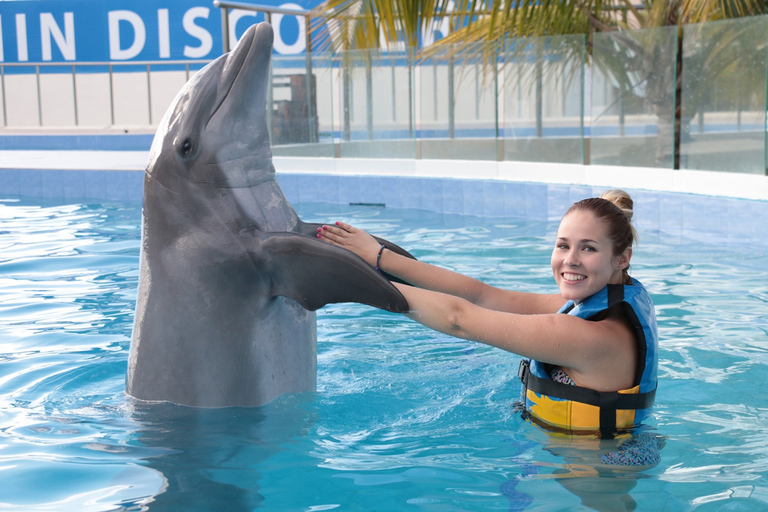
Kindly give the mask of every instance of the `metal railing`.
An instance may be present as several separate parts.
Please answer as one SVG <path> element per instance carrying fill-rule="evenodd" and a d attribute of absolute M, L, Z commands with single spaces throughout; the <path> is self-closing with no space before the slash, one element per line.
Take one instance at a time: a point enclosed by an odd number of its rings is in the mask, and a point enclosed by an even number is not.
<path fill-rule="evenodd" d="M 3 127 L 8 127 L 8 111 L 7 82 L 8 76 L 27 74 L 22 72 L 8 73 L 8 69 L 21 71 L 34 68 L 38 117 L 38 127 L 44 127 L 44 112 L 42 96 L 41 75 L 45 75 L 45 68 L 69 68 L 72 79 L 72 99 L 74 114 L 74 126 L 79 127 L 80 123 L 77 82 L 78 68 L 106 68 L 109 81 L 110 124 L 115 126 L 115 105 L 114 82 L 115 69 L 123 67 L 142 68 L 146 70 L 148 125 L 154 125 L 151 78 L 152 66 L 160 66 L 167 67 L 176 66 L 184 69 L 185 79 L 189 80 L 192 67 L 204 65 L 211 61 L 205 60 L 185 60 L 183 61 L 161 61 L 99 62 L 78 62 L 74 64 L 68 64 L 44 62 L 34 63 L 0 63 L 0 94 L 2 95 Z"/>

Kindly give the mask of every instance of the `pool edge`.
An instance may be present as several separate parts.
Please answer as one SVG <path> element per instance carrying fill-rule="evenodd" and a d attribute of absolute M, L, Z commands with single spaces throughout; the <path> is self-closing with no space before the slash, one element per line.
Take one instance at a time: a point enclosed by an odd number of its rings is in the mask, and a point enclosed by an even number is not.
<path fill-rule="evenodd" d="M 323 157 L 274 157 L 273 161 L 278 175 L 290 174 L 340 176 L 377 176 L 512 182 L 524 182 L 655 191 L 763 201 L 768 201 L 768 176 L 707 171 L 676 170 L 614 166 L 526 162 L 496 161 L 337 158 Z M 0 150 L 0 170 L 4 175 L 10 172 L 35 171 L 144 171 L 149 151 L 29 150 Z M 3 186 L 0 192 L 15 193 Z"/>

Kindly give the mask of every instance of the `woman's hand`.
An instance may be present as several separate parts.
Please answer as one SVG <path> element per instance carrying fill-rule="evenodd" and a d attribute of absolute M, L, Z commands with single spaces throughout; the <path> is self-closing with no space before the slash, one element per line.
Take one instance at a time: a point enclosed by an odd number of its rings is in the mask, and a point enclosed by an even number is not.
<path fill-rule="evenodd" d="M 377 258 L 381 245 L 369 234 L 365 231 L 345 223 L 336 221 L 335 225 L 324 225 L 318 229 L 317 237 L 322 240 L 345 248 L 353 252 L 362 258 L 374 268 L 377 264 Z"/>

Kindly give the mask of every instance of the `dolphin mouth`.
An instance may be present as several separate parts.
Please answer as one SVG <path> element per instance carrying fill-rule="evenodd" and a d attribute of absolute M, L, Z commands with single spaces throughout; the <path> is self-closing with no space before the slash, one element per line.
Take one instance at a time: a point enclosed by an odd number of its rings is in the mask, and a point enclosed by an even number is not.
<path fill-rule="evenodd" d="M 257 177 L 244 175 L 233 179 L 232 178 L 223 180 L 201 180 L 189 179 L 190 182 L 196 184 L 209 186 L 213 188 L 228 189 L 249 188 L 257 186 L 263 183 L 276 181 L 274 176 L 266 175 L 259 176 Z"/>
<path fill-rule="evenodd" d="M 226 171 L 224 178 L 218 179 L 197 179 L 193 177 L 186 178 L 191 182 L 200 185 L 216 188 L 244 188 L 253 187 L 266 182 L 272 182 L 276 181 L 275 170 L 271 160 L 265 165 L 262 158 L 256 157 L 251 157 L 245 156 L 232 161 L 235 165 Z M 221 166 L 221 162 L 211 162 L 210 165 L 217 166 Z M 253 165 L 250 164 L 249 159 L 253 160 Z"/>
<path fill-rule="evenodd" d="M 241 98 L 247 90 L 252 90 L 251 83 L 257 79 L 253 76 L 245 77 L 246 72 L 246 64 L 255 61 L 261 61 L 264 65 L 253 64 L 250 68 L 261 68 L 268 69 L 272 49 L 273 33 L 272 27 L 267 23 L 260 23 L 247 29 L 234 48 L 224 56 L 225 60 L 222 70 L 218 89 L 220 94 L 204 128 L 206 129 L 222 108 L 233 95 L 237 96 L 239 91 Z M 261 50 L 261 55 L 250 55 Z M 266 100 L 266 93 L 263 98 L 262 102 Z M 241 86 L 240 82 L 248 82 Z M 267 90 L 263 86 L 264 94 Z M 257 105 L 260 102 L 252 102 Z M 264 81 L 266 86 L 266 75 Z M 264 51 L 264 47 L 269 49 Z"/>

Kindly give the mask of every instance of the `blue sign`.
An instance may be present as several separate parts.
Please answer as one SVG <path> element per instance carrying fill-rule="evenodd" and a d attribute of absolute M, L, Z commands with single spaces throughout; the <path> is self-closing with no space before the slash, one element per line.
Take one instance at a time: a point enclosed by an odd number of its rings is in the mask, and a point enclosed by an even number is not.
<path fill-rule="evenodd" d="M 124 61 L 210 60 L 222 54 L 222 33 L 221 10 L 213 6 L 213 0 L 0 0 L 0 63 L 52 62 L 57 63 Z M 273 14 L 272 23 L 275 29 L 275 53 L 287 55 L 304 53 L 306 47 L 303 17 Z M 251 24 L 265 20 L 265 14 L 242 10 L 230 11 L 230 38 L 234 42 Z M 277 0 L 260 0 L 258 4 L 297 10 L 308 10 L 319 4 L 321 0 L 297 0 L 288 3 Z"/>

